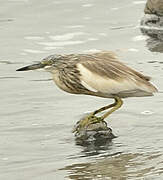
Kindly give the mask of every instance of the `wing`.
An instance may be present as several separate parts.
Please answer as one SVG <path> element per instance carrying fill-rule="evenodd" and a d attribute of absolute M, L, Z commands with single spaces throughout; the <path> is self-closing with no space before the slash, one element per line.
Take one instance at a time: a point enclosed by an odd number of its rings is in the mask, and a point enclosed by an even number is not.
<path fill-rule="evenodd" d="M 110 94 L 118 94 L 123 92 L 132 93 L 138 90 L 152 94 L 152 93 L 157 91 L 157 89 L 149 82 L 150 78 L 145 76 L 142 74 L 130 68 L 119 61 L 117 59 L 112 53 L 108 52 L 103 52 L 101 53 L 97 53 L 89 55 L 85 58 L 81 59 L 77 65 L 77 67 L 79 71 L 81 76 L 80 79 L 82 85 L 90 91 L 99 92 Z"/>

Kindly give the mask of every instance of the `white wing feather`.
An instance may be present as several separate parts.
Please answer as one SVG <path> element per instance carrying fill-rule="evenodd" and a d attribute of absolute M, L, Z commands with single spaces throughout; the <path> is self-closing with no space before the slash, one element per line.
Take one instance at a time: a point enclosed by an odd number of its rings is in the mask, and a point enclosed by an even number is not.
<path fill-rule="evenodd" d="M 92 72 L 81 64 L 79 64 L 81 63 L 77 64 L 78 69 L 81 75 L 81 82 L 84 87 L 91 91 L 96 92 L 101 92 L 111 94 L 116 94 L 125 91 L 131 91 L 138 90 L 138 89 L 143 91 L 150 92 L 149 89 L 149 88 L 142 84 L 140 85 L 136 80 L 131 77 L 132 78 L 127 78 L 120 81 L 116 81 L 116 80 L 105 77 L 103 77 L 97 74 Z"/>

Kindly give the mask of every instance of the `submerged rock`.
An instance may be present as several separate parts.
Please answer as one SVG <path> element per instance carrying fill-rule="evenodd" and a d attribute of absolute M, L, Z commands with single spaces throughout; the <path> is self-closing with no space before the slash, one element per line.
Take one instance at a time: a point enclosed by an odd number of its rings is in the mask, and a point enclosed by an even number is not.
<path fill-rule="evenodd" d="M 144 16 L 141 20 L 141 24 L 140 28 L 142 33 L 156 39 L 163 40 L 163 0 L 147 0 L 147 2 L 144 11 L 145 15 Z"/>
<path fill-rule="evenodd" d="M 112 133 L 112 129 L 108 127 L 106 122 L 104 121 L 102 122 L 96 123 L 88 125 L 88 127 L 87 128 L 79 129 L 77 132 L 76 128 L 78 125 L 78 121 L 74 129 L 75 137 L 76 143 L 80 145 L 84 145 L 89 144 L 96 143 L 96 145 L 103 145 L 110 141 L 114 138 L 116 138 L 116 136 Z M 81 118 L 80 122 L 82 120 Z"/>
<path fill-rule="evenodd" d="M 150 38 L 146 40 L 147 45 L 148 49 L 152 52 L 163 52 L 163 41 L 161 40 L 159 40 L 154 38 Z"/>
<path fill-rule="evenodd" d="M 158 39 L 163 41 L 163 16 L 160 16 L 160 17 L 154 14 L 145 14 L 143 18 L 141 20 L 141 24 L 140 29 L 142 33 L 151 37 L 154 38 Z"/>
<path fill-rule="evenodd" d="M 141 32 L 145 35 L 149 36 L 148 40 L 147 38 L 146 40 L 148 49 L 153 52 L 163 52 L 163 0 L 147 0 L 146 7 L 145 5 L 144 13 L 145 13 L 141 20 L 140 27 Z"/>

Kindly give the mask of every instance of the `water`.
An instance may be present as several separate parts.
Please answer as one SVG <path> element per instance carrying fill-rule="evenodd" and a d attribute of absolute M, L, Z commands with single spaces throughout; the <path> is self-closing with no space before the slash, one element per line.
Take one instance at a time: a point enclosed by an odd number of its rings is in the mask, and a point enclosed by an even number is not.
<path fill-rule="evenodd" d="M 145 1 L 139 0 L 115 0 L 102 0 L 98 1 L 92 0 L 73 0 L 69 1 L 63 0 L 49 0 L 45 1 L 41 0 L 1 0 L 0 12 L 0 93 L 0 179 L 7 180 L 39 180 L 44 179 L 48 180 L 77 179 L 159 179 L 163 179 L 163 113 L 162 109 L 163 105 L 163 55 L 157 48 L 156 52 L 148 50 L 148 39 L 140 33 L 139 27 L 139 20 L 142 18 Z M 83 113 L 87 111 L 92 111 L 100 107 L 112 102 L 112 100 L 94 97 L 71 95 L 61 91 L 52 82 L 50 74 L 43 71 L 15 72 L 16 69 L 40 60 L 45 56 L 56 53 L 73 53 L 95 51 L 98 50 L 115 50 L 119 55 L 121 60 L 132 67 L 144 73 L 153 77 L 153 82 L 158 88 L 160 92 L 153 97 L 145 98 L 134 98 L 126 99 L 123 107 L 108 118 L 108 122 L 114 133 L 118 137 L 105 146 L 86 146 L 84 147 L 76 145 L 74 137 L 71 131 L 73 126 Z"/>

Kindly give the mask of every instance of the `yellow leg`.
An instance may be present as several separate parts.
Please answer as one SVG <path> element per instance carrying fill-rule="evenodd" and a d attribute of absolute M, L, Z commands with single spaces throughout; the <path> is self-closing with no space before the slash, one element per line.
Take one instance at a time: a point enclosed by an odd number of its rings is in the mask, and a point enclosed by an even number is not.
<path fill-rule="evenodd" d="M 80 124 L 82 127 L 86 127 L 91 124 L 99 122 L 103 120 L 103 118 L 95 116 L 95 114 L 97 114 L 108 109 L 113 107 L 116 106 L 116 100 L 114 103 L 107 106 L 101 108 L 97 110 L 92 113 L 91 113 L 86 117 L 82 120 L 81 119 Z"/>
<path fill-rule="evenodd" d="M 115 105 L 111 110 L 107 112 L 102 116 L 101 117 L 103 120 L 107 117 L 113 112 L 120 108 L 121 107 L 123 103 L 122 99 L 118 97 L 114 97 L 115 101 Z"/>
<path fill-rule="evenodd" d="M 116 100 L 114 103 L 101 108 L 93 112 L 92 115 L 94 115 L 106 110 L 115 106 L 116 104 Z"/>
<path fill-rule="evenodd" d="M 76 128 L 76 131 L 78 131 L 83 128 L 87 128 L 90 124 L 97 123 L 101 122 L 99 121 L 103 121 L 106 122 L 103 120 L 113 112 L 122 106 L 123 102 L 121 99 L 122 98 L 116 97 L 114 97 L 115 101 L 114 103 L 107 106 L 101 108 L 95 111 L 83 119 L 79 121 L 79 122 Z M 95 114 L 99 113 L 105 110 L 110 109 L 108 108 L 113 108 L 102 116 L 100 117 L 95 116 Z"/>

